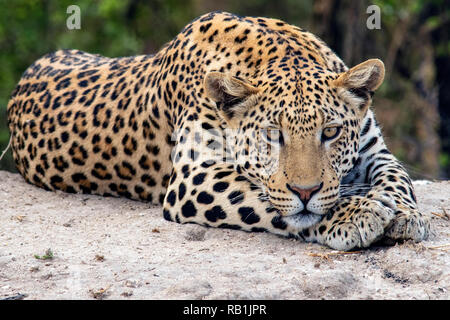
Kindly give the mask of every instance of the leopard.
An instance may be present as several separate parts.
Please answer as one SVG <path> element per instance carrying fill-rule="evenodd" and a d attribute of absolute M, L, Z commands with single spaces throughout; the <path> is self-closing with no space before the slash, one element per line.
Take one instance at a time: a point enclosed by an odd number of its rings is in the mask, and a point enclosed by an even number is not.
<path fill-rule="evenodd" d="M 423 241 L 430 233 L 430 220 L 419 211 L 412 181 L 403 165 L 388 149 L 372 107 L 373 95 L 384 81 L 385 67 L 381 60 L 372 58 L 350 68 L 320 38 L 305 30 L 278 19 L 246 16 L 217 11 L 202 15 L 191 22 L 155 54 L 111 58 L 74 49 L 63 49 L 43 56 L 26 69 L 11 95 L 7 108 L 7 119 L 14 162 L 17 169 L 27 182 L 47 190 L 128 198 L 162 206 L 163 219 L 181 224 L 194 223 L 202 226 L 254 232 L 265 232 L 346 251 L 367 248 L 380 241 Z"/>

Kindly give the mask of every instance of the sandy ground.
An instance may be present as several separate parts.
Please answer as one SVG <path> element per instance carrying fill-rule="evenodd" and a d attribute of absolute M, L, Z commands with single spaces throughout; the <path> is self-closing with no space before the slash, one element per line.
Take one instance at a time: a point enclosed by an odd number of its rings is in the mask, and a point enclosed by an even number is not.
<path fill-rule="evenodd" d="M 345 254 L 321 246 L 283 238 L 274 235 L 208 228 L 192 225 L 181 225 L 163 220 L 160 207 L 151 207 L 147 204 L 123 199 L 49 192 L 27 184 L 16 174 L 0 171 L 0 299 L 17 296 L 27 299 L 450 299 L 450 222 L 444 212 L 450 213 L 450 182 L 428 183 L 417 183 L 416 188 L 422 211 L 432 217 L 433 235 L 426 241 L 419 244 L 409 242 L 391 247 L 376 247 L 360 252 Z"/>

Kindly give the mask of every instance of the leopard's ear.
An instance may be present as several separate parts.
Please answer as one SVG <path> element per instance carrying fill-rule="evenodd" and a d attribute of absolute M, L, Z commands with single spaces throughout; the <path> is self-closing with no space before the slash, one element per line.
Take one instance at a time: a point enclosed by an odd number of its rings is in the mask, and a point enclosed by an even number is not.
<path fill-rule="evenodd" d="M 384 65 L 382 61 L 378 59 L 370 59 L 362 63 L 339 75 L 339 76 L 335 81 L 335 85 L 340 87 L 344 87 L 348 89 L 352 89 L 356 88 L 361 89 L 365 89 L 371 91 L 375 91 L 382 83 L 384 79 L 385 69 Z"/>
<path fill-rule="evenodd" d="M 378 59 L 370 59 L 355 66 L 347 71 L 342 73 L 334 80 L 333 84 L 340 89 L 341 95 L 350 103 L 358 105 L 358 111 L 359 111 L 365 114 L 374 91 L 381 85 L 384 79 L 385 69 L 383 62 Z"/>
<path fill-rule="evenodd" d="M 223 112 L 228 119 L 230 119 L 245 112 L 249 106 L 249 100 L 259 92 L 259 89 L 248 83 L 235 77 L 219 72 L 211 72 L 206 75 L 204 81 L 205 91 L 208 97 L 215 101 L 219 110 Z"/>

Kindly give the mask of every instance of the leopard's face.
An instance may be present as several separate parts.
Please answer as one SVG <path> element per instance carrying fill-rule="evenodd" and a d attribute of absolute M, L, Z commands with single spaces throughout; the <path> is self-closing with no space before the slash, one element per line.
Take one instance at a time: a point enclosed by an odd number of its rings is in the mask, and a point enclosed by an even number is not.
<path fill-rule="evenodd" d="M 229 110 L 222 108 L 224 116 L 231 115 L 228 119 L 229 126 L 235 129 L 236 135 L 235 152 L 237 166 L 253 183 L 261 189 L 261 196 L 268 200 L 284 219 L 288 223 L 306 227 L 316 224 L 338 200 L 341 178 L 350 172 L 358 158 L 360 124 L 371 102 L 371 92 L 363 88 L 349 88 L 342 84 L 342 76 L 325 70 L 309 77 L 303 77 L 303 73 L 296 77 L 283 76 L 274 81 L 263 82 L 252 94 L 249 99 L 238 101 L 240 105 Z"/>
<path fill-rule="evenodd" d="M 265 108 L 266 113 L 252 116 L 250 111 L 239 126 L 238 146 L 240 155 L 246 154 L 245 149 L 249 150 L 249 159 L 243 163 L 242 169 L 262 190 L 272 205 L 283 216 L 294 222 L 311 225 L 317 223 L 322 215 L 326 214 L 339 198 L 339 190 L 341 177 L 350 170 L 357 159 L 360 113 L 355 113 L 353 107 L 344 109 L 345 102 L 335 90 L 324 84 L 330 80 L 323 79 L 323 92 L 302 90 L 296 95 L 289 94 L 270 99 L 264 99 L 264 94 L 260 97 L 261 105 L 266 101 L 271 105 Z M 319 85 L 319 79 L 311 80 L 310 88 Z M 248 130 L 253 127 L 255 133 L 254 137 Z"/>

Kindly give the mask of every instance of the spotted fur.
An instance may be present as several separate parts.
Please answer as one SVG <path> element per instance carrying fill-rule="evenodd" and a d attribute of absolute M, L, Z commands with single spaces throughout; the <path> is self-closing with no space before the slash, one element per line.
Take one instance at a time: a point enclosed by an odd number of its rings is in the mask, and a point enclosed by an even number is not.
<path fill-rule="evenodd" d="M 408 239 L 420 240 L 428 236 L 429 224 L 418 211 L 411 181 L 402 166 L 387 149 L 370 106 L 373 92 L 383 82 L 384 68 L 382 61 L 372 59 L 350 69 L 317 37 L 299 28 L 275 19 L 244 17 L 222 12 L 216 12 L 201 16 L 188 25 L 170 42 L 156 54 L 119 58 L 108 58 L 75 50 L 63 50 L 43 56 L 25 71 L 8 104 L 8 122 L 12 137 L 13 156 L 18 170 L 28 182 L 49 190 L 116 196 L 162 204 L 164 218 L 171 221 L 250 231 L 265 231 L 322 243 L 331 247 L 345 250 L 368 246 L 384 236 L 395 240 Z"/>

